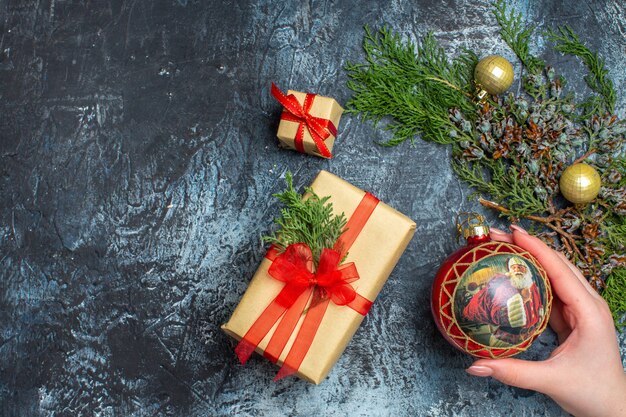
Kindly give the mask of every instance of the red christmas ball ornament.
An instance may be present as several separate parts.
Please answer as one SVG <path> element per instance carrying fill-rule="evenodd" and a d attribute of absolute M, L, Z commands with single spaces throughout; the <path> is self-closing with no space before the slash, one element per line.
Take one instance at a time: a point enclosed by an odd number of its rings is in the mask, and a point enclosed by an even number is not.
<path fill-rule="evenodd" d="M 474 213 L 461 213 L 465 216 L 461 221 L 457 217 L 457 228 L 467 241 L 467 245 L 459 249 L 446 259 L 440 268 L 433 283 L 431 298 L 432 313 L 437 326 L 447 341 L 457 348 L 476 357 L 487 358 L 503 358 L 512 356 L 526 350 L 547 325 L 552 305 L 552 290 L 545 271 L 534 257 L 527 251 L 513 244 L 491 240 L 488 227 L 481 215 Z"/>

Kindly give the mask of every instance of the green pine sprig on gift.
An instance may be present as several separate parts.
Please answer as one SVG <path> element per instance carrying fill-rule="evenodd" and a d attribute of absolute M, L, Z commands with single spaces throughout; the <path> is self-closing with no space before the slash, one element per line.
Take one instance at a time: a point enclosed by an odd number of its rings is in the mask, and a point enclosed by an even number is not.
<path fill-rule="evenodd" d="M 279 230 L 268 236 L 263 236 L 262 240 L 276 246 L 281 253 L 290 245 L 297 243 L 304 243 L 310 246 L 316 266 L 323 248 L 332 248 L 337 240 L 344 231 L 347 220 L 345 214 L 334 215 L 332 203 L 328 202 L 330 196 L 320 197 L 309 187 L 305 187 L 305 197 L 294 190 L 292 174 L 287 171 L 286 178 L 287 187 L 285 191 L 273 195 L 286 206 L 281 209 L 281 216 L 274 221 L 279 226 Z"/>
<path fill-rule="evenodd" d="M 554 248 L 564 253 L 578 267 L 608 302 L 618 327 L 626 325 L 626 139 L 626 124 L 615 115 L 616 93 L 604 61 L 587 47 L 571 28 L 565 26 L 543 33 L 559 52 L 579 58 L 587 70 L 585 80 L 591 93 L 581 99 L 565 91 L 565 79 L 541 59 L 531 54 L 531 40 L 534 36 L 534 28 L 525 24 L 520 13 L 508 11 L 504 0 L 493 2 L 494 17 L 500 26 L 500 35 L 520 60 L 523 70 L 520 78 L 523 93 L 490 97 L 478 106 L 473 99 L 475 88 L 472 72 L 478 61 L 477 54 L 464 50 L 458 58 L 448 58 L 431 33 L 416 44 L 384 27 L 375 33 L 366 27 L 364 41 L 365 63 L 347 63 L 348 87 L 355 92 L 347 104 L 347 111 L 378 123 L 385 123 L 393 137 L 383 145 L 392 146 L 417 138 L 452 146 L 452 167 L 459 177 L 473 187 L 480 203 L 512 221 L 528 221 L 533 231 Z M 560 196 L 559 179 L 564 168 L 582 161 L 593 166 L 601 174 L 602 186 L 599 196 L 585 207 L 571 205 Z"/>

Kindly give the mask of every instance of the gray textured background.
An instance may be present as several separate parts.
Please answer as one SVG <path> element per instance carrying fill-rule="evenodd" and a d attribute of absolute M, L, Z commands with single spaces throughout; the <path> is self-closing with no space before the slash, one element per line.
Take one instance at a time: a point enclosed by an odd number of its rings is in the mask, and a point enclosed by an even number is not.
<path fill-rule="evenodd" d="M 429 285 L 441 261 L 457 247 L 451 220 L 457 211 L 481 208 L 465 199 L 472 192 L 452 175 L 447 148 L 422 142 L 386 149 L 373 144 L 387 134 L 350 116 L 342 117 L 335 159 L 329 161 L 278 149 L 274 138 L 280 109 L 268 92 L 271 80 L 281 87 L 322 93 L 345 103 L 349 96 L 343 64 L 362 60 L 362 26 L 387 24 L 407 37 L 416 38 L 431 30 L 452 55 L 467 46 L 483 55 L 497 53 L 516 61 L 500 39 L 487 2 L 414 0 L 236 2 L 196 1 L 20 1 L 0 0 L 0 413 L 4 416 L 151 415 L 332 416 L 560 416 L 562 411 L 547 397 L 464 374 L 472 360 L 448 346 L 434 328 L 429 309 Z M 326 381 L 318 387 L 293 378 L 272 383 L 276 367 L 256 356 L 245 368 L 237 364 L 231 343 L 219 328 L 234 308 L 264 253 L 259 237 L 268 230 L 280 207 L 269 195 L 282 189 L 284 171 L 293 170 L 299 187 L 310 182 L 321 168 L 328 170 L 367 190 L 417 221 L 417 233 L 360 330 Z M 626 6 L 622 0 L 574 2 L 529 0 L 510 3 L 541 28 L 568 23 L 604 56 L 620 94 L 626 78 Z M 572 86 L 584 93 L 580 63 L 554 54 L 546 44 L 537 41 L 535 52 L 563 69 Z M 523 358 L 545 358 L 555 345 L 555 337 L 547 331 Z M 625 102 L 621 93 L 618 103 L 622 116 Z"/>

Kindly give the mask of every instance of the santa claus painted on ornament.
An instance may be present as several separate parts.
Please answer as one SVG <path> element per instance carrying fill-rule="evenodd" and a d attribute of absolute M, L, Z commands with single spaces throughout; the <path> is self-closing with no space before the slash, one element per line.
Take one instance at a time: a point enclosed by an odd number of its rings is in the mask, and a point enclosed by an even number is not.
<path fill-rule="evenodd" d="M 479 324 L 490 325 L 493 330 L 489 343 L 492 347 L 504 344 L 515 345 L 521 343 L 533 333 L 537 324 L 541 322 L 544 312 L 541 296 L 528 265 L 521 257 L 513 256 L 507 260 L 508 273 L 497 273 L 482 286 L 469 300 L 463 311 L 463 319 Z"/>

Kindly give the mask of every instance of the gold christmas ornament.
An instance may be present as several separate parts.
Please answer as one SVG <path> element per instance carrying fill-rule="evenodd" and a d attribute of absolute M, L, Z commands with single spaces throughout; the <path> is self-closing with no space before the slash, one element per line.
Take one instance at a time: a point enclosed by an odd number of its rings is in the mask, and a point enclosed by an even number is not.
<path fill-rule="evenodd" d="M 584 163 L 577 163 L 567 168 L 562 174 L 559 182 L 559 186 L 562 194 L 567 200 L 575 204 L 585 204 L 594 200 L 598 195 L 601 185 L 601 179 L 599 173 L 592 167 Z"/>
<path fill-rule="evenodd" d="M 514 76 L 514 72 L 512 64 L 504 58 L 496 55 L 492 55 L 481 59 L 477 64 L 474 71 L 474 77 L 477 88 L 476 96 L 478 101 L 483 101 L 487 94 L 497 95 L 502 93 L 510 87 L 513 81 Z"/>

